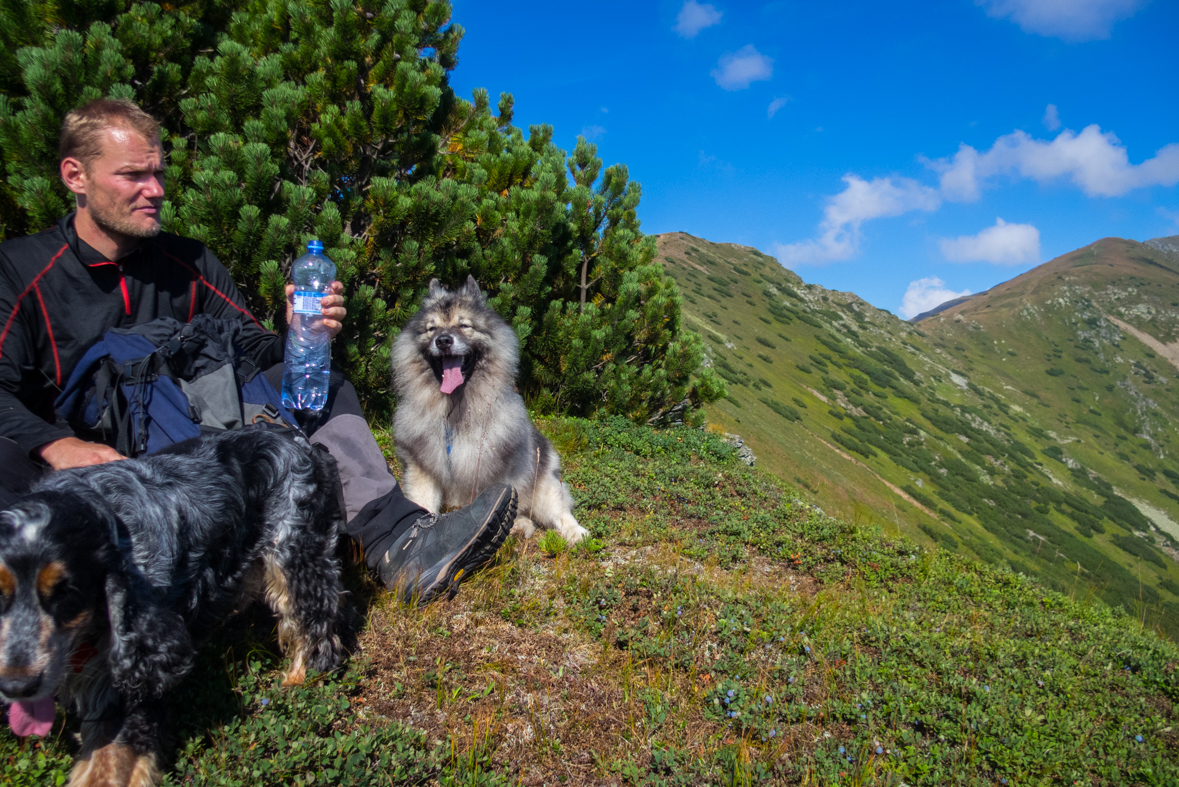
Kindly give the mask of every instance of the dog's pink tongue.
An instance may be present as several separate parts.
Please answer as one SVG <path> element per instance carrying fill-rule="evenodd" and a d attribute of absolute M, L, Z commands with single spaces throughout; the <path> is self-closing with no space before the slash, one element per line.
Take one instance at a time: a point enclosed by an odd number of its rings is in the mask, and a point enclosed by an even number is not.
<path fill-rule="evenodd" d="M 11 705 L 8 714 L 10 727 L 17 737 L 26 737 L 30 735 L 47 736 L 52 729 L 55 715 L 55 705 L 53 697 L 49 696 L 32 702 L 16 702 Z"/>
<path fill-rule="evenodd" d="M 445 394 L 450 394 L 461 385 L 465 382 L 461 369 L 463 360 L 460 356 L 455 358 L 447 358 L 443 360 L 443 369 L 442 380 L 440 389 Z"/>

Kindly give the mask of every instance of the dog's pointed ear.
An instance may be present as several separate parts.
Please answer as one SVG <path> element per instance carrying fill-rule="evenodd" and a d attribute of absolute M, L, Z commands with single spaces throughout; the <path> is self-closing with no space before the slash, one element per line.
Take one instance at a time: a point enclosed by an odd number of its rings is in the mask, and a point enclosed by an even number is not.
<path fill-rule="evenodd" d="M 432 299 L 440 298 L 447 294 L 447 290 L 445 288 L 437 278 L 432 278 L 429 283 L 428 288 L 428 297 Z"/>
<path fill-rule="evenodd" d="M 110 630 L 110 647 L 108 659 L 113 684 L 127 700 L 136 703 L 159 698 L 178 683 L 192 669 L 194 648 L 183 618 L 162 603 L 166 589 L 158 591 L 150 585 L 134 564 L 130 538 L 125 525 L 103 500 L 91 500 L 98 521 L 95 526 L 106 528 L 111 535 L 110 549 L 107 553 L 105 590 Z"/>
<path fill-rule="evenodd" d="M 468 275 L 466 282 L 460 291 L 462 296 L 484 302 L 484 296 L 477 281 L 472 275 Z"/>

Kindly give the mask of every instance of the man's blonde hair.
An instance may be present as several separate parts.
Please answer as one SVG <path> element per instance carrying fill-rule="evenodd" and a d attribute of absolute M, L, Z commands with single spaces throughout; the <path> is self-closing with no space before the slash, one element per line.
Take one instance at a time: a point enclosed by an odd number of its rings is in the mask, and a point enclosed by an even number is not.
<path fill-rule="evenodd" d="M 68 157 L 77 158 L 87 170 L 91 162 L 101 154 L 101 133 L 110 128 L 127 128 L 137 132 L 150 142 L 159 142 L 161 130 L 159 123 L 129 99 L 95 99 L 68 113 L 63 120 L 59 142 L 59 161 Z"/>

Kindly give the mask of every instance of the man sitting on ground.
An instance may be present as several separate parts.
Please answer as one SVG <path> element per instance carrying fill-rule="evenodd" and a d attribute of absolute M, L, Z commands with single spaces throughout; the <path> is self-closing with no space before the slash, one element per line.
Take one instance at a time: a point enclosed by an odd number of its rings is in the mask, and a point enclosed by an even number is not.
<path fill-rule="evenodd" d="M 36 477 L 50 470 L 91 465 L 125 458 L 94 434 L 80 434 L 56 415 L 53 401 L 83 354 L 110 329 L 142 324 L 164 316 L 186 323 L 199 313 L 242 324 L 240 345 L 276 388 L 281 385 L 283 341 L 253 318 L 225 268 L 201 242 L 160 231 L 165 167 L 158 122 L 130 101 L 102 99 L 91 102 L 65 116 L 60 139 L 60 176 L 76 200 L 76 210 L 42 233 L 0 243 L 0 507 L 7 507 Z M 403 496 L 364 420 L 355 389 L 334 370 L 326 409 L 301 420 L 312 441 L 326 446 L 339 465 L 347 520 L 345 531 L 361 545 L 367 563 L 387 586 L 424 600 L 433 598 L 494 555 L 512 525 L 511 489 L 500 485 L 486 491 L 467 508 L 435 517 Z M 341 284 L 333 281 L 332 292 L 321 301 L 325 327 L 335 337 L 346 314 Z"/>

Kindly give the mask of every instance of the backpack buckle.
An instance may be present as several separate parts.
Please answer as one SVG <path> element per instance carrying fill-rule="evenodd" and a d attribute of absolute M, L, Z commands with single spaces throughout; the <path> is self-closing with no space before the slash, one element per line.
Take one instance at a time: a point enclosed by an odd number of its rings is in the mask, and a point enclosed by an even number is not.
<path fill-rule="evenodd" d="M 263 411 L 254 415 L 251 421 L 252 424 L 265 423 L 286 427 L 290 427 L 281 417 L 280 411 L 273 403 L 267 402 L 263 407 Z"/>

